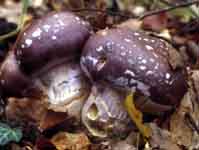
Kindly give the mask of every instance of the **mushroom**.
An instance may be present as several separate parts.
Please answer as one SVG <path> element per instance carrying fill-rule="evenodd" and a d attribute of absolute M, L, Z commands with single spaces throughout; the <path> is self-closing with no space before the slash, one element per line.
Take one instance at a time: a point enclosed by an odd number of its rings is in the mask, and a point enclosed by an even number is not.
<path fill-rule="evenodd" d="M 186 76 L 182 68 L 173 69 L 169 61 L 169 51 L 174 49 L 169 44 L 162 40 L 148 35 L 143 32 L 133 31 L 128 29 L 122 28 L 115 28 L 113 29 L 106 29 L 98 32 L 94 35 L 90 37 L 84 47 L 81 58 L 81 66 L 85 73 L 91 80 L 93 82 L 105 81 L 111 85 L 125 91 L 135 91 L 145 96 L 150 98 L 155 104 L 160 104 L 161 106 L 165 106 L 164 110 L 168 110 L 177 105 L 183 96 L 186 91 L 187 87 L 186 80 Z M 132 98 L 132 95 L 126 99 L 130 103 L 129 99 Z M 132 117 L 132 111 L 131 114 Z"/>
<path fill-rule="evenodd" d="M 125 93 L 117 90 L 111 87 L 105 83 L 98 83 L 95 85 L 93 85 L 91 92 L 88 98 L 84 104 L 82 110 L 81 116 L 82 122 L 88 130 L 91 135 L 99 139 L 103 139 L 113 137 L 123 137 L 132 129 L 130 123 L 130 119 L 123 105 L 121 100 L 125 98 Z"/>
<path fill-rule="evenodd" d="M 70 12 L 53 12 L 40 19 L 34 21 L 21 32 L 13 48 L 9 53 L 2 65 L 0 75 L 1 86 L 4 92 L 7 96 L 24 97 L 30 97 L 34 96 L 45 99 L 49 104 L 49 109 L 53 109 L 55 111 L 60 111 L 67 112 L 69 107 L 73 109 L 69 113 L 78 117 L 77 112 L 80 113 L 80 107 L 83 103 L 84 99 L 86 99 L 88 95 L 90 87 L 81 71 L 79 63 L 79 56 L 80 56 L 82 47 L 92 32 L 91 25 L 74 14 Z"/>

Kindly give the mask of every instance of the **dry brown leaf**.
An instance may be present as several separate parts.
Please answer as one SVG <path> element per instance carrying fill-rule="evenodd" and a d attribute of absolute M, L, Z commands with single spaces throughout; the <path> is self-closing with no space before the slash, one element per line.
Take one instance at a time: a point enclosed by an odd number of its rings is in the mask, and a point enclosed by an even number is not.
<path fill-rule="evenodd" d="M 40 100 L 27 98 L 15 98 L 13 97 L 8 99 L 8 104 L 6 108 L 6 116 L 10 119 L 22 120 L 27 121 L 31 121 L 35 123 L 40 121 L 43 117 L 47 111 L 46 106 L 44 102 Z"/>
<path fill-rule="evenodd" d="M 129 144 L 125 141 L 121 141 L 117 143 L 113 146 L 112 150 L 136 150 L 136 148 L 132 145 Z"/>
<path fill-rule="evenodd" d="M 48 111 L 45 115 L 41 120 L 39 123 L 39 128 L 42 132 L 43 131 L 55 126 L 56 125 L 64 121 L 64 119 L 65 121 L 67 117 L 67 113 L 59 112 Z"/>
<path fill-rule="evenodd" d="M 167 150 L 180 150 L 180 149 L 177 144 L 172 141 L 171 135 L 169 131 L 165 130 L 162 129 L 158 127 L 154 124 L 150 124 L 150 126 L 152 130 L 152 135 L 150 140 L 149 141 L 151 149 L 155 149 L 158 148 L 156 149 Z"/>
<path fill-rule="evenodd" d="M 192 74 L 191 78 L 193 85 L 192 83 L 193 88 L 196 93 L 197 100 L 199 100 L 199 70 L 195 71 L 193 71 Z"/>
<path fill-rule="evenodd" d="M 88 150 L 89 148 L 90 142 L 87 136 L 83 133 L 73 133 L 61 132 L 57 134 L 51 139 L 51 141 L 55 146 L 56 146 L 57 150 Z"/>
<path fill-rule="evenodd" d="M 147 29 L 159 32 L 167 27 L 168 21 L 168 15 L 165 13 L 159 13 L 161 14 L 154 15 L 144 18 L 143 23 L 143 28 L 146 29 Z"/>
<path fill-rule="evenodd" d="M 196 130 L 195 127 L 198 128 L 199 118 L 199 106 L 197 98 L 198 97 L 197 92 L 195 92 L 196 87 L 193 87 L 193 85 L 198 85 L 199 83 L 199 71 L 195 71 L 191 72 L 193 73 L 191 77 L 191 81 L 189 82 L 190 86 L 189 90 L 184 97 L 181 102 L 180 106 L 172 116 L 171 118 L 170 125 L 170 129 L 172 136 L 172 138 L 177 144 L 182 145 L 188 148 L 194 148 L 198 149 L 199 141 L 199 135 Z M 186 116 L 190 116 L 190 117 L 192 121 L 190 122 L 187 118 Z"/>

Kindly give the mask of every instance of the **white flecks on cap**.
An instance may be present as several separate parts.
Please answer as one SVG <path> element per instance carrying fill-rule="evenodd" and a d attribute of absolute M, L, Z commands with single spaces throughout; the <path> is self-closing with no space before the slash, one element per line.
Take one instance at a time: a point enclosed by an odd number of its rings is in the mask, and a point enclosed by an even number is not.
<path fill-rule="evenodd" d="M 121 52 L 121 55 L 124 56 L 126 55 L 126 52 Z"/>
<path fill-rule="evenodd" d="M 25 42 L 28 47 L 31 46 L 32 42 L 32 40 L 30 39 L 26 39 Z"/>
<path fill-rule="evenodd" d="M 149 50 L 154 50 L 152 49 L 154 48 L 149 45 L 145 45 L 146 49 Z"/>
<path fill-rule="evenodd" d="M 147 38 L 142 39 L 145 41 L 149 41 L 149 39 Z"/>
<path fill-rule="evenodd" d="M 159 63 L 157 63 L 154 68 L 156 71 L 159 67 Z"/>
<path fill-rule="evenodd" d="M 123 46 L 120 47 L 122 48 L 120 49 L 125 50 L 125 47 Z"/>
<path fill-rule="evenodd" d="M 84 25 L 88 24 L 84 21 L 81 21 L 82 26 L 83 25 Z"/>
<path fill-rule="evenodd" d="M 22 51 L 20 49 L 16 51 L 17 55 L 20 56 L 22 55 Z"/>
<path fill-rule="evenodd" d="M 142 40 L 141 36 L 140 38 L 139 36 L 138 40 Z"/>
<path fill-rule="evenodd" d="M 162 44 L 159 46 L 162 48 L 164 48 L 164 45 Z"/>
<path fill-rule="evenodd" d="M 135 73 L 130 70 L 127 69 L 125 72 L 125 74 L 132 75 L 130 76 L 135 77 Z"/>
<path fill-rule="evenodd" d="M 137 36 L 141 35 L 137 32 L 134 32 L 135 37 L 136 36 Z"/>
<path fill-rule="evenodd" d="M 88 57 L 84 58 L 92 62 L 93 65 L 96 65 L 98 61 L 97 59 L 91 56 L 86 56 Z"/>
<path fill-rule="evenodd" d="M 23 44 L 22 43 L 21 48 L 25 48 L 25 45 Z"/>
<path fill-rule="evenodd" d="M 50 28 L 50 25 L 47 25 L 47 24 L 43 26 L 45 32 L 48 32 Z"/>
<path fill-rule="evenodd" d="M 172 76 L 168 73 L 165 74 L 166 79 L 168 79 Z"/>
<path fill-rule="evenodd" d="M 147 67 L 142 65 L 138 68 L 140 68 L 140 70 L 146 70 Z"/>
<path fill-rule="evenodd" d="M 58 38 L 55 36 L 50 37 L 54 40 L 56 40 Z"/>
<path fill-rule="evenodd" d="M 146 75 L 149 75 L 153 74 L 153 71 L 150 70 L 146 72 Z"/>
<path fill-rule="evenodd" d="M 75 18 L 78 22 L 80 19 L 79 17 L 75 17 Z"/>
<path fill-rule="evenodd" d="M 131 40 L 127 38 L 123 39 L 127 42 L 131 42 Z"/>
<path fill-rule="evenodd" d="M 108 49 L 111 49 L 112 45 L 114 45 L 114 42 L 107 42 L 106 45 Z"/>
<path fill-rule="evenodd" d="M 154 43 L 156 41 L 152 39 L 151 42 Z"/>
<path fill-rule="evenodd" d="M 147 62 L 147 60 L 146 59 L 142 59 L 141 63 L 142 62 L 144 64 L 148 63 Z"/>
<path fill-rule="evenodd" d="M 152 58 L 148 59 L 151 61 L 149 62 L 154 62 L 156 61 Z"/>
<path fill-rule="evenodd" d="M 137 57 L 138 60 L 142 60 L 143 58 L 140 56 Z"/>
<path fill-rule="evenodd" d="M 103 36 L 106 36 L 107 35 L 107 31 L 105 30 L 104 30 L 99 33 Z"/>
<path fill-rule="evenodd" d="M 59 19 L 58 22 L 61 26 L 64 26 L 65 25 L 63 21 Z"/>
<path fill-rule="evenodd" d="M 41 35 L 42 31 L 39 27 L 37 30 L 36 28 L 36 31 L 32 33 L 32 37 L 39 37 Z"/>
<path fill-rule="evenodd" d="M 155 53 L 152 54 L 157 58 L 160 57 Z"/>
<path fill-rule="evenodd" d="M 99 46 L 97 49 L 96 47 L 96 51 L 99 52 L 103 50 L 103 46 Z"/>
<path fill-rule="evenodd" d="M 55 33 L 59 32 L 59 28 L 58 28 L 54 30 L 54 34 Z"/>
<path fill-rule="evenodd" d="M 53 16 L 56 18 L 58 18 L 58 15 L 56 14 Z"/>

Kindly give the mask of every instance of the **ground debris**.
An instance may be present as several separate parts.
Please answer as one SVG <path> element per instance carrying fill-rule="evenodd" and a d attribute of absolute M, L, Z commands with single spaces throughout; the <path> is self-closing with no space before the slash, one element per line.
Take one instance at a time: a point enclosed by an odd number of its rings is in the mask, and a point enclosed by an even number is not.
<path fill-rule="evenodd" d="M 198 96 L 199 96 L 196 89 L 193 85 L 197 85 L 198 87 L 199 72 L 197 71 L 193 71 L 191 78 L 192 80 L 189 82 L 190 86 L 189 90 L 188 91 L 182 100 L 180 106 L 172 116 L 170 122 L 170 131 L 172 135 L 172 139 L 179 145 L 181 145 L 185 147 L 190 148 L 190 147 L 198 149 L 199 139 L 198 127 L 199 121 L 198 123 L 199 117 L 199 109 Z"/>
<path fill-rule="evenodd" d="M 57 134 L 51 139 L 51 142 L 56 146 L 57 150 L 89 150 L 90 141 L 89 140 L 87 136 L 83 133 L 73 133 L 61 132 Z"/>
<path fill-rule="evenodd" d="M 157 125 L 156 125 L 152 123 L 151 125 L 150 123 L 150 126 L 152 130 L 152 136 L 150 140 L 149 141 L 151 150 L 152 149 L 157 149 L 172 150 L 180 150 L 180 149 L 177 144 L 173 141 L 171 133 L 169 131 L 161 129 L 162 128 L 157 127 Z"/>

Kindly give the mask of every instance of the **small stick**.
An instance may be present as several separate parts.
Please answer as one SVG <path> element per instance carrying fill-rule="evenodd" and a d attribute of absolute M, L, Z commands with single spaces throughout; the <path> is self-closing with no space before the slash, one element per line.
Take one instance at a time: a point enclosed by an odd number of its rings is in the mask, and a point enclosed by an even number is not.
<path fill-rule="evenodd" d="M 199 0 L 192 0 L 194 1 L 183 3 L 185 2 L 178 4 L 172 6 L 157 10 L 151 11 L 142 15 L 139 17 L 137 17 L 141 20 L 145 18 L 146 17 L 157 14 L 170 11 L 175 9 L 189 6 L 195 4 L 199 3 Z"/>
<path fill-rule="evenodd" d="M 133 17 L 133 18 L 136 16 L 128 15 L 124 14 L 120 12 L 116 12 L 108 10 L 104 10 L 95 8 L 81 8 L 77 9 L 70 9 L 71 11 L 76 12 L 88 11 L 89 12 L 98 12 L 108 14 L 115 16 L 119 16 L 127 18 L 129 18 Z"/>
<path fill-rule="evenodd" d="M 198 135 L 199 133 L 199 128 L 196 124 L 192 117 L 191 118 L 190 114 L 186 113 L 185 115 L 185 119 L 189 122 L 192 127 L 197 133 Z"/>
<path fill-rule="evenodd" d="M 120 12 L 116 12 L 108 10 L 104 10 L 93 8 L 86 8 L 74 9 L 70 9 L 71 11 L 76 12 L 86 11 L 97 12 L 110 14 L 115 16 L 119 16 L 127 18 L 137 18 L 141 20 L 145 18 L 146 17 L 157 14 L 170 11 L 178 8 L 190 6 L 191 5 L 199 3 L 199 0 L 192 0 L 194 1 L 184 3 L 184 2 L 179 4 L 173 5 L 165 8 L 152 11 L 147 12 L 140 16 L 128 15 L 124 14 Z"/>

